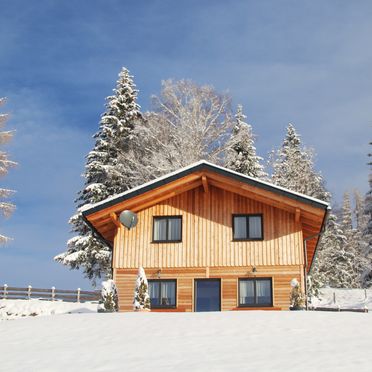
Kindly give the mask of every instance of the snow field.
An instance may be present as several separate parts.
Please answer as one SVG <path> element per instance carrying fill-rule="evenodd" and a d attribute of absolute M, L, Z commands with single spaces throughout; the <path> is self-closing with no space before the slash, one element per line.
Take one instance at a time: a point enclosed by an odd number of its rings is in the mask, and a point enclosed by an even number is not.
<path fill-rule="evenodd" d="M 242 312 L 195 313 L 127 313 L 58 315 L 51 317 L 28 318 L 0 323 L 1 371 L 57 371 L 174 371 L 317 371 L 326 372 L 347 371 L 370 372 L 372 368 L 372 314 L 358 313 L 246 311 Z"/>

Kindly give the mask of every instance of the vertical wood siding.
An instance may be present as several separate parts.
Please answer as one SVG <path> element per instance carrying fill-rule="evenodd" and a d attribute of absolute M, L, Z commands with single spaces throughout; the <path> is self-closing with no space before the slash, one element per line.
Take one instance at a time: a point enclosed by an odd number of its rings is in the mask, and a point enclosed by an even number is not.
<path fill-rule="evenodd" d="M 271 265 L 303 265 L 303 242 L 301 226 L 295 222 L 295 216 L 285 211 L 213 186 L 209 186 L 209 192 L 205 193 L 202 187 L 191 190 L 164 201 L 154 206 L 138 212 L 138 225 L 133 229 L 129 231 L 123 227 L 119 228 L 114 243 L 114 257 L 113 264 L 114 268 L 137 268 L 141 266 L 148 268 L 216 267 L 229 267 Z M 264 241 L 232 242 L 232 214 L 245 213 L 249 214 L 262 213 L 263 219 Z M 182 215 L 182 243 L 152 243 L 153 216 Z"/>

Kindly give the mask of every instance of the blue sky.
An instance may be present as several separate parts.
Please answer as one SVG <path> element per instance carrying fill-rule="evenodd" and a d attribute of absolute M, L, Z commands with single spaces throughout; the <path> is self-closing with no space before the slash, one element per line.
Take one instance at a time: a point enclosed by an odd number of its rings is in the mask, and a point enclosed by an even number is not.
<path fill-rule="evenodd" d="M 336 201 L 340 201 L 343 191 L 357 187 L 364 193 L 367 189 L 368 168 L 366 156 L 371 138 L 372 110 L 372 49 L 370 40 L 372 33 L 372 3 L 368 1 L 246 1 L 141 1 L 109 0 L 103 1 L 9 0 L 2 3 L 0 15 L 0 94 L 9 98 L 4 109 L 12 115 L 7 126 L 17 130 L 15 140 L 6 148 L 19 165 L 1 184 L 18 191 L 14 199 L 18 209 L 8 221 L 0 220 L 1 232 L 14 237 L 14 241 L 0 248 L 0 284 L 22 286 L 29 284 L 46 287 L 53 285 L 66 288 L 90 287 L 80 272 L 71 271 L 52 261 L 52 257 L 65 250 L 65 242 L 69 235 L 68 217 L 74 212 L 73 200 L 82 183 L 81 175 L 84 165 L 84 157 L 93 144 L 91 137 L 98 128 L 99 116 L 103 112 L 104 98 L 111 93 L 121 66 L 129 68 L 140 91 L 139 102 L 144 110 L 149 109 L 149 96 L 159 91 L 161 80 L 168 78 L 189 78 L 201 84 L 211 84 L 220 92 L 229 91 L 235 104 L 242 103 L 257 136 L 257 150 L 262 156 L 281 143 L 286 125 L 291 121 L 301 134 L 306 145 L 314 147 L 317 153 L 317 168 L 321 170 Z"/>

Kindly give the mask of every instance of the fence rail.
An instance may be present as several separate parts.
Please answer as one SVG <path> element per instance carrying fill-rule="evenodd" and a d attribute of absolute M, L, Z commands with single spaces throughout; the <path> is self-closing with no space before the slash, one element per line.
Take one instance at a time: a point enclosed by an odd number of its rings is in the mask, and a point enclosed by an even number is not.
<path fill-rule="evenodd" d="M 368 313 L 369 311 L 370 310 L 366 307 L 362 308 L 350 308 L 332 307 L 309 307 L 308 311 L 317 311 L 336 312 L 349 312 Z"/>
<path fill-rule="evenodd" d="M 79 302 L 98 301 L 100 298 L 100 291 L 85 291 L 78 288 L 75 290 L 70 290 L 56 289 L 54 286 L 49 289 L 41 288 L 34 288 L 31 286 L 21 288 L 19 287 L 11 287 L 5 284 L 0 288 L 0 299 L 38 299 L 54 301 Z"/>

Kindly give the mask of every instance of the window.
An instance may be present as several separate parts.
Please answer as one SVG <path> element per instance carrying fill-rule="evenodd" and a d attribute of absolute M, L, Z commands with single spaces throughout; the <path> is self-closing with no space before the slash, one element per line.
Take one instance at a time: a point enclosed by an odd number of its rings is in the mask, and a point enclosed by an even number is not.
<path fill-rule="evenodd" d="M 149 280 L 149 292 L 151 304 L 152 308 L 176 308 L 176 280 Z"/>
<path fill-rule="evenodd" d="M 262 215 L 233 215 L 233 240 L 263 240 L 263 230 Z"/>
<path fill-rule="evenodd" d="M 253 279 L 239 279 L 239 306 L 243 307 L 272 306 L 272 278 L 257 278 Z"/>
<path fill-rule="evenodd" d="M 182 216 L 163 216 L 161 217 L 154 217 L 153 224 L 153 242 L 182 242 Z"/>

